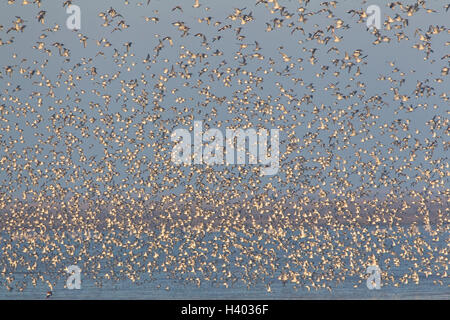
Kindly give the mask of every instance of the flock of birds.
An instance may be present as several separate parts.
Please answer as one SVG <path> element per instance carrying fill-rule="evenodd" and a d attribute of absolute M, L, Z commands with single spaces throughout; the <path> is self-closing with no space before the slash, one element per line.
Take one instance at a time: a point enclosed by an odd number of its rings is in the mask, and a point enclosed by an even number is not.
<path fill-rule="evenodd" d="M 396 1 L 383 6 L 382 29 L 367 29 L 366 1 L 361 1 L 359 8 L 344 1 L 305 1 L 260 0 L 235 8 L 223 1 L 217 10 L 198 0 L 168 7 L 168 3 L 119 1 L 95 3 L 105 9 L 96 13 L 82 8 L 82 30 L 66 30 L 64 9 L 76 2 L 68 1 L 43 3 L 39 0 L 8 0 L 0 28 L 0 91 L 0 287 L 20 292 L 41 283 L 49 285 L 49 298 L 57 282 L 67 280 L 66 267 L 76 265 L 100 288 L 105 281 L 130 281 L 138 285 L 164 278 L 187 284 L 229 287 L 240 284 L 249 288 L 263 283 L 269 293 L 276 281 L 299 289 L 332 291 L 341 283 L 364 286 L 368 265 L 380 265 L 383 286 L 399 287 L 431 276 L 435 285 L 448 287 L 449 217 L 449 124 L 448 91 L 449 54 L 441 54 L 449 44 L 447 26 L 433 24 L 435 17 L 448 17 L 449 6 L 439 1 Z M 280 171 L 276 176 L 262 177 L 258 166 L 175 165 L 171 161 L 171 132 L 180 127 L 192 129 L 194 120 L 203 120 L 206 127 L 228 128 L 280 128 Z M 373 67 L 372 60 L 406 51 L 409 57 L 381 58 L 384 64 Z M 417 27 L 418 21 L 432 21 L 427 27 Z M 33 13 L 23 17 L 19 8 Z"/>

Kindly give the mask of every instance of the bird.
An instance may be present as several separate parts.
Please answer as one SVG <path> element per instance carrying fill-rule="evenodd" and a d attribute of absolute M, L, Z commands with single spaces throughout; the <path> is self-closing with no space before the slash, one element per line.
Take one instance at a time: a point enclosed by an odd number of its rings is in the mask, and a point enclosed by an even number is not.
<path fill-rule="evenodd" d="M 45 23 L 45 19 L 44 19 L 46 12 L 47 11 L 41 10 L 38 14 L 36 18 L 37 18 L 37 20 L 43 24 Z"/>
<path fill-rule="evenodd" d="M 23 1 L 30 8 L 17 17 L 13 0 L 9 0 L 1 28 L 0 44 L 5 49 L 1 65 L 0 120 L 0 285 L 19 298 L 37 291 L 28 289 L 48 285 L 47 299 L 53 295 L 55 283 L 67 280 L 68 265 L 80 267 L 84 290 L 89 290 L 89 283 L 109 297 L 116 297 L 118 291 L 105 288 L 126 286 L 128 294 L 138 296 L 143 288 L 154 290 L 156 296 L 183 290 L 206 296 L 213 292 L 243 296 L 256 292 L 278 296 L 303 297 L 357 297 L 369 282 L 368 266 L 380 267 L 383 292 L 399 287 L 402 293 L 419 292 L 419 297 L 443 290 L 448 277 L 447 248 L 448 149 L 447 78 L 449 71 L 444 22 L 449 5 L 420 0 L 410 5 L 398 0 L 385 5 L 381 29 L 367 29 L 366 1 L 357 9 L 347 2 L 323 1 L 317 5 L 305 0 L 284 4 L 275 0 L 261 0 L 238 8 L 227 2 L 210 8 L 196 0 L 190 8 L 178 5 L 167 8 L 155 1 L 128 2 L 88 13 L 99 18 L 97 29 L 84 28 L 66 34 L 65 25 L 52 24 L 40 1 Z M 170 136 L 183 131 L 187 149 L 186 163 L 175 163 L 172 158 L 178 145 Z M 263 175 L 269 165 L 277 165 L 277 174 Z M 232 130 L 242 130 L 246 137 L 227 136 Z M 146 14 L 134 10 L 147 3 Z M 278 142 L 269 132 L 279 130 Z M 63 1 L 63 9 L 72 5 L 72 1 Z M 201 141 L 196 140 L 194 132 L 201 132 Z M 414 25 L 409 19 L 421 17 Z"/>

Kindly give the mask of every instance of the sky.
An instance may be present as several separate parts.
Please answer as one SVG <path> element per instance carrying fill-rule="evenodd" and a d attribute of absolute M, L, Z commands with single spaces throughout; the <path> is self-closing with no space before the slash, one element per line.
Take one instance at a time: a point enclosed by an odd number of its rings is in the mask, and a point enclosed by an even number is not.
<path fill-rule="evenodd" d="M 429 13 L 422 9 L 409 16 L 397 6 L 391 9 L 385 1 L 338 1 L 331 18 L 319 10 L 327 7 L 321 2 L 278 1 L 293 18 L 281 17 L 279 10 L 271 13 L 274 3 L 256 5 L 256 1 L 200 1 L 201 7 L 193 8 L 194 1 L 129 1 L 72 1 L 81 8 L 81 30 L 73 31 L 66 28 L 67 12 L 60 1 L 43 1 L 40 8 L 17 1 L 10 6 L 5 0 L 0 5 L 0 38 L 3 44 L 13 37 L 13 43 L 0 45 L 0 104 L 3 110 L 0 125 L 1 192 L 15 197 L 31 190 L 52 190 L 52 184 L 85 192 L 90 184 L 102 192 L 110 190 L 151 193 L 155 199 L 166 194 L 180 195 L 190 190 L 223 190 L 228 181 L 238 190 L 250 196 L 275 188 L 277 195 L 318 185 L 331 195 L 339 189 L 379 191 L 373 187 L 386 175 L 392 179 L 387 189 L 399 186 L 404 190 L 429 188 L 429 181 L 414 182 L 416 176 L 447 163 L 448 119 L 448 75 L 441 74 L 443 68 L 448 67 L 448 23 L 450 16 L 442 1 L 426 1 L 426 7 L 437 11 Z M 188 128 L 194 120 L 201 120 L 212 129 L 221 126 L 280 128 L 280 171 L 274 176 L 260 177 L 252 173 L 252 166 L 243 174 L 237 167 L 216 166 L 208 169 L 203 165 L 179 168 L 168 161 L 172 146 L 169 134 L 178 128 Z M 380 5 L 383 22 L 400 14 L 409 24 L 399 29 L 382 27 L 379 34 L 390 38 L 389 42 L 373 45 L 376 38 L 350 9 L 364 11 L 371 4 Z M 444 31 L 431 35 L 431 55 L 413 47 L 431 26 L 441 26 Z M 409 161 L 416 140 L 425 145 L 437 141 L 431 160 L 440 160 L 440 165 L 424 159 L 426 149 L 415 151 L 416 157 Z M 346 53 L 350 54 L 360 49 L 363 60 L 351 69 L 341 68 Z M 363 172 L 362 163 L 369 164 L 382 158 L 380 167 L 373 171 L 375 183 Z M 111 25 L 102 26 L 103 20 L 98 14 L 113 8 L 122 16 L 111 18 Z M 244 24 L 229 18 L 237 7 L 254 20 Z M 187 65 L 191 78 L 173 77 L 163 81 L 171 69 L 182 72 L 181 64 Z M 29 154 L 37 160 L 30 168 L 37 180 L 22 171 L 28 160 L 16 154 Z M 340 41 L 334 42 L 332 33 L 326 29 L 340 18 L 348 28 L 336 28 L 334 33 Z M 427 122 L 440 116 L 447 125 L 432 132 Z M 24 18 L 26 27 L 23 32 L 8 31 L 18 17 Z M 384 126 L 398 128 L 395 134 L 400 140 L 409 136 L 404 147 L 395 144 L 390 132 Z M 414 92 L 419 82 L 432 88 L 430 94 L 416 97 Z M 318 30 L 331 37 L 326 45 L 310 37 Z M 354 162 L 356 169 L 347 175 L 334 171 L 345 163 L 348 170 Z M 186 37 L 173 24 L 179 20 L 190 28 Z M 43 77 L 36 75 L 25 77 L 21 70 L 41 70 Z M 226 86 L 222 80 L 227 76 L 227 71 L 239 74 Z M 283 19 L 282 26 L 266 31 L 268 24 L 274 26 L 274 19 Z M 70 59 L 59 54 L 58 44 L 70 51 Z M 144 90 L 148 93 L 148 101 L 143 108 L 139 96 Z M 55 152 L 72 160 L 56 162 L 52 159 Z M 36 16 L 40 10 L 46 11 L 44 24 L 37 21 Z M 257 84 L 249 82 L 249 73 L 264 80 Z M 448 174 L 441 178 L 440 188 L 448 188 Z M 113 31 L 121 20 L 128 25 L 127 29 Z M 397 87 L 400 95 L 409 96 L 408 101 L 395 100 Z M 69 113 L 84 117 L 86 121 L 70 120 Z M 398 41 L 395 34 L 401 32 L 410 39 Z M 48 178 L 41 174 L 45 167 L 53 172 Z M 240 27 L 244 39 L 237 39 L 236 29 Z M 353 129 L 362 132 L 354 137 L 347 136 Z M 155 49 L 161 40 L 164 46 L 157 55 Z M 109 48 L 96 43 L 107 38 Z M 203 45 L 198 32 L 206 37 L 208 45 Z M 57 32 L 45 31 L 56 25 L 61 27 Z M 303 7 L 306 21 L 298 22 Z M 158 17 L 158 22 L 146 21 L 145 17 Z M 211 25 L 197 20 L 211 17 Z M 53 95 L 49 95 L 48 82 L 53 85 Z M 304 28 L 293 32 L 291 24 Z M 330 115 L 339 115 L 337 122 L 333 122 Z M 224 25 L 232 25 L 229 29 L 218 31 Z M 218 78 L 213 69 L 224 73 Z M 87 36 L 86 46 L 79 40 Z M 108 170 L 112 176 L 102 180 Z M 262 55 L 264 59 L 255 58 L 254 53 Z M 207 179 L 209 171 L 216 179 Z M 402 1 L 405 6 L 416 1 Z M 15 71 L 8 75 L 8 65 Z M 164 93 L 159 89 L 162 82 L 165 87 Z M 72 78 L 75 87 L 67 86 Z M 128 54 L 125 43 L 131 43 Z M 336 88 L 324 90 L 333 83 Z M 313 51 L 314 65 L 309 60 Z M 179 4 L 183 11 L 173 9 Z M 143 63 L 148 54 L 151 61 Z M 354 76 L 358 66 L 361 74 Z M 125 86 L 135 83 L 135 89 Z M 266 104 L 272 112 L 263 110 Z M 124 154 L 134 154 L 129 160 Z M 318 159 L 328 163 L 323 167 Z M 38 49 L 40 41 L 45 50 Z M 399 159 L 386 160 L 393 155 Z M 261 49 L 255 52 L 256 42 Z M 319 129 L 325 122 L 327 129 Z M 350 146 L 343 140 L 350 138 Z M 329 51 L 334 46 L 339 52 Z M 339 132 L 333 139 L 332 132 Z"/>

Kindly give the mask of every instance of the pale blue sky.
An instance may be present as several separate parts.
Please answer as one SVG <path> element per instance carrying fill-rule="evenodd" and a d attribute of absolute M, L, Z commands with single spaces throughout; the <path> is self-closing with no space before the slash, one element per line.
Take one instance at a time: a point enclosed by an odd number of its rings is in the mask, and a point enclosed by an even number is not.
<path fill-rule="evenodd" d="M 296 17 L 284 20 L 283 27 L 270 32 L 265 32 L 266 24 L 275 18 L 280 18 L 280 13 L 272 14 L 261 4 L 255 7 L 255 1 L 201 1 L 201 8 L 192 8 L 193 1 L 151 1 L 150 5 L 137 6 L 137 1 L 125 6 L 124 1 L 93 1 L 84 0 L 72 2 L 80 6 L 82 23 L 80 33 L 88 38 L 86 48 L 80 43 L 78 33 L 67 29 L 65 23 L 68 16 L 59 1 L 45 1 L 39 9 L 33 5 L 22 6 L 20 1 L 11 6 L 4 1 L 0 4 L 0 20 L 3 27 L 0 38 L 4 42 L 14 36 L 14 44 L 0 46 L 1 72 L 0 88 L 2 104 L 14 110 L 19 107 L 9 96 L 16 97 L 35 106 L 38 98 L 29 99 L 31 92 L 42 92 L 43 105 L 38 112 L 44 120 L 35 128 L 26 125 L 26 121 L 34 120 L 35 116 L 17 117 L 13 114 L 6 115 L 10 125 L 24 130 L 25 144 L 16 144 L 10 151 L 23 152 L 25 146 L 32 146 L 38 143 L 37 133 L 46 138 L 55 134 L 45 129 L 51 120 L 52 113 L 47 110 L 49 106 L 71 110 L 76 106 L 89 117 L 101 118 L 98 112 L 89 108 L 89 103 L 98 103 L 104 108 L 103 94 L 113 95 L 106 114 L 120 112 L 123 105 L 143 110 L 131 100 L 130 92 L 125 93 L 130 100 L 115 99 L 121 88 L 121 81 L 128 82 L 144 75 L 149 84 L 136 87 L 136 94 L 140 94 L 142 89 L 152 92 L 157 79 L 165 70 L 179 61 L 181 45 L 192 52 L 207 53 L 208 57 L 200 67 L 198 62 L 191 70 L 190 87 L 183 87 L 184 79 L 170 79 L 166 84 L 168 93 L 175 88 L 179 89 L 176 95 L 166 94 L 161 104 L 165 111 L 154 111 L 151 99 L 145 112 L 136 112 L 131 118 L 133 124 L 142 123 L 144 117 L 151 115 L 160 117 L 156 122 L 144 125 L 145 143 L 167 145 L 167 152 L 157 152 L 170 157 L 170 136 L 158 136 L 161 120 L 167 120 L 169 132 L 178 127 L 169 106 L 176 106 L 177 110 L 194 107 L 195 120 L 204 120 L 214 128 L 218 121 L 231 120 L 236 114 L 227 114 L 225 107 L 212 102 L 206 107 L 198 107 L 206 98 L 193 86 L 199 78 L 218 97 L 243 96 L 238 90 L 245 90 L 247 85 L 234 82 L 231 87 L 225 87 L 218 81 L 210 81 L 208 73 L 197 75 L 202 67 L 217 68 L 224 59 L 228 63 L 219 70 L 226 73 L 226 67 L 237 68 L 243 59 L 236 56 L 239 46 L 234 29 L 242 26 L 243 43 L 252 44 L 242 52 L 253 54 L 255 40 L 259 43 L 264 60 L 248 59 L 245 69 L 265 78 L 261 88 L 253 88 L 253 93 L 266 100 L 271 96 L 272 104 L 283 104 L 288 112 L 287 116 L 306 114 L 294 132 L 304 146 L 301 156 L 292 154 L 281 161 L 279 175 L 262 179 L 259 191 L 270 181 L 282 190 L 290 187 L 283 184 L 286 168 L 300 162 L 303 167 L 299 179 L 310 179 L 308 183 L 317 184 L 311 173 L 317 173 L 316 163 L 308 151 L 313 149 L 303 144 L 305 135 L 315 130 L 307 128 L 307 123 L 314 118 L 313 107 L 324 105 L 331 110 L 343 110 L 357 101 L 362 111 L 364 106 L 356 96 L 347 100 L 337 100 L 333 90 L 323 91 L 324 86 L 338 82 L 339 91 L 344 95 L 360 90 L 356 82 L 365 83 L 365 100 L 377 95 L 381 96 L 386 104 L 379 110 L 369 104 L 372 113 L 379 117 L 369 131 L 375 138 L 364 144 L 358 139 L 354 148 L 339 151 L 335 148 L 343 142 L 335 141 L 334 147 L 329 147 L 329 134 L 334 131 L 333 123 L 328 123 L 329 130 L 317 131 L 326 148 L 315 144 L 315 152 L 326 155 L 325 148 L 350 162 L 355 161 L 355 152 L 360 148 L 378 151 L 380 156 L 385 156 L 392 140 L 388 135 L 380 135 L 379 125 L 391 125 L 395 119 L 410 120 L 408 131 L 397 134 L 402 137 L 410 133 L 414 136 L 406 150 L 397 154 L 401 158 L 393 164 L 396 168 L 405 164 L 416 138 L 423 143 L 428 140 L 438 140 L 433 159 L 446 159 L 447 153 L 444 149 L 445 128 L 441 129 L 442 136 L 433 137 L 425 123 L 437 115 L 448 119 L 448 106 L 439 95 L 448 91 L 448 76 L 440 76 L 442 68 L 449 66 L 448 59 L 440 59 L 448 53 L 448 31 L 433 35 L 431 42 L 432 52 L 428 60 L 424 60 L 425 53 L 411 47 L 420 41 L 415 32 L 419 27 L 424 32 L 433 24 L 448 28 L 449 13 L 444 10 L 442 1 L 427 1 L 427 7 L 435 9 L 437 13 L 426 13 L 423 9 L 409 17 L 397 7 L 392 10 L 385 5 L 386 1 L 339 1 L 337 9 L 331 8 L 335 17 L 330 19 L 323 13 L 312 16 L 303 24 L 298 22 L 298 1 L 278 1 Z M 393 38 L 389 44 L 372 45 L 375 37 L 366 30 L 365 23 L 357 23 L 357 16 L 352 17 L 348 10 L 365 10 L 369 4 L 380 4 L 383 20 L 398 14 L 408 18 L 409 26 L 398 30 L 381 30 L 382 34 Z M 332 59 L 343 58 L 345 52 L 351 53 L 360 48 L 366 64 L 360 64 L 361 75 L 352 81 L 346 70 L 333 66 Z M 173 175 L 172 169 L 154 158 L 155 148 L 146 148 L 136 156 L 142 161 L 139 172 L 148 172 L 149 168 L 158 168 L 158 183 L 165 185 L 162 177 Z M 26 79 L 18 72 L 21 67 L 35 69 L 34 60 L 41 64 L 48 59 L 44 74 L 51 83 L 61 82 L 61 87 L 54 89 L 55 98 L 47 97 L 48 88 L 37 86 L 39 76 Z M 82 138 L 78 129 L 68 125 L 63 127 L 63 131 L 77 136 L 86 156 L 102 162 L 103 146 L 92 134 L 90 138 Z M 326 28 L 339 18 L 351 27 L 347 30 L 336 28 L 336 34 L 343 39 L 338 43 L 331 41 L 325 46 L 306 39 L 309 34 L 322 29 L 327 36 Z M 111 32 L 113 26 L 103 27 L 99 12 L 106 12 L 112 5 L 130 26 L 127 30 Z M 398 80 L 405 78 L 399 93 L 412 97 L 404 106 L 413 106 L 414 112 L 403 110 L 395 114 L 400 102 L 394 100 L 391 88 L 399 85 L 377 79 L 383 75 Z M 307 94 L 313 94 L 312 102 L 295 109 L 287 103 L 288 99 L 280 95 L 279 84 L 300 99 Z M 155 64 L 147 71 L 141 61 L 148 55 L 153 56 L 160 39 L 170 36 L 175 44 L 172 48 L 166 40 Z M 225 18 L 233 13 L 234 8 L 245 8 L 244 14 L 252 13 L 255 21 L 243 25 Z M 74 69 L 73 76 L 81 76 L 74 89 L 68 92 L 63 82 L 67 79 L 69 70 L 84 58 L 93 60 Z M 419 80 L 424 83 L 428 78 L 428 85 L 434 88 L 435 96 L 415 98 L 413 93 Z M 20 170 L 15 170 L 9 179 L 3 166 L 0 176 L 7 181 L 16 181 L 15 188 L 18 194 L 27 188 L 26 183 L 17 178 Z M 290 63 L 282 61 L 280 51 L 291 57 L 293 62 L 300 58 L 304 61 L 294 66 L 289 77 L 275 74 L 284 70 Z M 113 59 L 114 47 L 121 54 L 125 52 L 125 42 L 133 42 L 129 51 L 135 55 L 124 58 L 122 67 Z M 1 141 L 6 144 L 20 135 L 14 130 L 5 133 L 6 122 L 0 125 Z M 119 175 L 113 180 L 118 184 L 129 176 L 122 161 L 116 161 L 115 170 Z M 104 89 L 100 83 L 100 75 L 111 74 L 119 71 L 121 75 Z M 24 32 L 8 31 L 17 15 L 26 20 Z M 70 52 L 70 62 L 64 62 L 53 43 L 62 43 Z M 182 20 L 190 28 L 188 37 L 180 37 L 181 33 L 171 23 Z M 44 157 L 50 154 L 51 146 L 42 144 L 43 152 L 36 157 L 47 166 L 51 166 L 50 160 Z M 336 165 L 334 157 L 329 168 L 319 174 L 327 184 L 323 188 L 327 190 L 332 179 L 327 174 Z M 310 1 L 305 12 L 315 12 L 325 7 L 318 1 Z M 136 148 L 136 144 L 129 142 L 123 146 L 111 145 L 109 152 Z M 420 152 L 413 164 L 433 169 Z M 201 45 L 201 38 L 191 36 L 199 32 L 204 33 L 210 44 L 210 51 Z M 44 42 L 53 55 L 33 49 L 39 40 Z M 88 173 L 74 184 L 81 184 L 84 179 L 96 178 L 98 174 L 85 166 Z M 290 21 L 305 28 L 305 36 L 299 31 L 291 34 Z M 355 188 L 364 183 L 355 173 L 348 178 Z M 45 24 L 38 23 L 35 17 L 40 10 L 46 10 Z M 104 37 L 112 44 L 109 48 L 97 46 L 96 41 Z M 263 70 L 269 68 L 269 56 L 275 61 L 274 72 L 264 75 Z M 278 127 L 297 123 L 293 120 L 283 121 L 278 119 L 273 124 Z M 315 66 L 308 63 L 312 48 L 317 48 Z M 396 32 L 405 32 L 410 40 L 397 42 Z M 196 22 L 198 18 L 212 17 L 211 26 Z M 367 124 L 355 117 L 351 122 L 357 129 Z M 87 74 L 93 65 L 98 73 L 93 82 Z M 323 78 L 315 77 L 324 65 L 330 67 Z M 281 133 L 281 154 L 287 149 L 286 137 Z M 249 120 L 253 127 L 263 123 L 250 114 Z M 208 122 L 212 107 L 218 108 L 218 115 Z M 47 28 L 53 28 L 56 23 L 62 28 L 57 32 L 43 32 Z M 12 66 L 15 71 L 12 77 L 6 74 L 5 66 Z M 144 17 L 159 17 L 159 23 L 146 22 Z M 292 77 L 304 79 L 304 86 L 291 82 Z M 221 32 L 216 31 L 226 24 L 233 24 L 231 29 Z M 175 104 L 175 98 L 181 96 L 187 99 L 183 104 Z M 334 45 L 340 50 L 340 54 L 326 52 Z M 76 102 L 76 93 L 85 90 L 80 102 Z M 173 6 L 180 4 L 184 12 L 172 11 Z M 9 155 L 3 146 L 0 150 L 0 158 Z M 317 92 L 312 93 L 305 87 L 312 83 Z M 0 188 L 3 192 L 9 192 L 6 181 Z M 56 150 L 67 150 L 61 140 Z M 55 179 L 62 185 L 71 185 L 64 179 Z M 73 162 L 79 164 L 76 151 L 72 154 Z M 406 188 L 412 183 L 399 176 Z M 212 56 L 216 50 L 223 51 L 223 56 Z M 128 137 L 135 135 L 135 128 L 131 126 Z M 371 156 L 363 155 L 362 160 L 373 161 Z M 427 110 L 417 105 L 425 103 L 430 106 Z M 107 135 L 114 131 L 103 125 Z M 67 99 L 60 105 L 56 104 L 57 99 Z M 214 21 L 222 21 L 221 26 L 213 26 Z M 222 36 L 221 40 L 211 41 L 216 35 Z M 181 188 L 168 188 L 176 194 Z M 61 69 L 67 73 L 58 79 Z M 413 176 L 417 173 L 412 167 L 409 173 Z M 42 40 L 38 39 L 42 33 L 48 36 Z M 333 75 L 334 70 L 342 73 L 337 77 Z M 19 84 L 21 91 L 12 93 Z M 115 27 L 122 18 L 114 19 Z M 240 112 L 249 112 L 236 105 Z M 376 147 L 377 142 L 383 143 L 384 147 Z M 321 111 L 320 115 L 326 116 L 328 111 Z M 148 137 L 153 130 L 156 137 Z M 440 83 L 436 82 L 437 77 L 444 80 Z M 116 131 L 122 125 L 116 122 Z M 415 136 L 416 128 L 422 132 Z M 126 71 L 134 61 L 135 66 Z M 101 97 L 93 94 L 96 89 Z M 402 1 L 406 5 L 414 1 Z M 105 55 L 96 55 L 101 50 Z M 396 63 L 392 68 L 388 62 Z M 86 123 L 90 131 L 94 128 Z M 395 171 L 387 175 L 396 176 Z M 19 158 L 16 163 L 24 164 Z M 130 109 L 124 116 L 130 116 Z M 70 172 L 74 168 L 64 168 Z M 192 108 L 186 115 L 192 114 Z"/>

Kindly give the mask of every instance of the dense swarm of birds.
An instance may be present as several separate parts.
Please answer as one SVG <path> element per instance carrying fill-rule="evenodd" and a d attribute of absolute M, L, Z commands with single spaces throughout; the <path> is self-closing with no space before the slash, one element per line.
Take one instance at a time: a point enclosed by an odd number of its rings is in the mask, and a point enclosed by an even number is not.
<path fill-rule="evenodd" d="M 403 286 L 433 276 L 435 286 L 448 286 L 449 186 L 448 53 L 448 27 L 433 24 L 437 17 L 448 17 L 449 6 L 440 1 L 396 1 L 382 6 L 382 28 L 367 28 L 367 1 L 327 1 L 323 2 L 270 0 L 246 1 L 238 8 L 230 7 L 233 1 L 214 4 L 200 0 L 183 2 L 170 8 L 154 1 L 95 1 L 102 11 L 82 10 L 81 30 L 66 29 L 66 8 L 76 1 L 10 0 L 1 5 L 7 17 L 0 27 L 0 165 L 0 286 L 11 291 L 21 291 L 40 282 L 52 289 L 59 280 L 68 278 L 64 268 L 75 264 L 100 287 L 105 281 L 130 281 L 137 284 L 153 281 L 157 274 L 188 284 L 208 283 L 227 288 L 238 284 L 250 287 L 263 283 L 269 293 L 275 282 L 299 288 L 333 290 L 340 284 L 350 280 L 355 287 L 365 285 L 367 265 L 380 265 L 383 286 Z M 176 128 L 192 128 L 194 120 L 203 120 L 206 127 L 280 128 L 280 171 L 274 176 L 262 176 L 258 165 L 174 165 L 170 156 L 173 145 L 169 137 Z"/>

